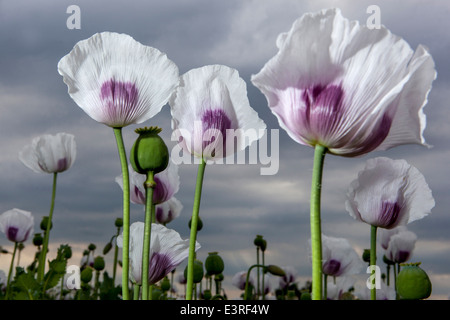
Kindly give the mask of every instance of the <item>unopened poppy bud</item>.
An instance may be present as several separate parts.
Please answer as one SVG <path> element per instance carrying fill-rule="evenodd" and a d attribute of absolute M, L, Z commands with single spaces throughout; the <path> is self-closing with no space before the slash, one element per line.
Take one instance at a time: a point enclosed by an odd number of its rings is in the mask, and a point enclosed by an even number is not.
<path fill-rule="evenodd" d="M 362 256 L 363 261 L 369 263 L 370 261 L 370 249 L 364 249 Z"/>
<path fill-rule="evenodd" d="M 106 255 L 112 248 L 112 243 L 110 242 L 106 244 L 103 250 L 103 255 Z"/>
<path fill-rule="evenodd" d="M 263 253 L 266 249 L 267 247 L 267 242 L 264 238 L 263 241 L 263 242 L 261 246 L 260 247 L 260 248 Z"/>
<path fill-rule="evenodd" d="M 285 271 L 281 268 L 275 265 L 269 265 L 265 267 L 265 271 L 266 271 L 272 274 L 272 275 L 279 276 L 284 276 L 286 275 Z"/>
<path fill-rule="evenodd" d="M 119 228 L 123 226 L 123 219 L 121 218 L 117 218 L 115 221 L 115 226 Z"/>
<path fill-rule="evenodd" d="M 161 282 L 161 290 L 166 291 L 168 291 L 170 288 L 170 279 L 169 281 L 168 277 L 164 277 L 164 278 Z"/>
<path fill-rule="evenodd" d="M 197 227 L 197 231 L 200 231 L 202 229 L 203 225 L 202 220 L 201 221 L 200 217 L 198 217 Z M 188 224 L 189 230 L 191 227 L 191 221 L 190 219 Z"/>
<path fill-rule="evenodd" d="M 98 256 L 94 259 L 94 269 L 97 271 L 102 271 L 105 267 L 105 262 L 103 258 L 104 257 Z"/>
<path fill-rule="evenodd" d="M 33 238 L 33 240 L 32 240 L 34 245 L 37 246 L 41 246 L 43 243 L 43 238 L 41 234 L 40 233 L 36 233 Z"/>
<path fill-rule="evenodd" d="M 134 130 L 139 136 L 132 147 L 130 155 L 130 163 L 135 171 L 142 174 L 146 174 L 149 172 L 158 173 L 164 170 L 168 166 L 169 160 L 169 151 L 163 139 L 158 135 L 162 129 L 157 127 L 151 127 L 149 128 L 145 127 Z"/>
<path fill-rule="evenodd" d="M 80 278 L 83 283 L 87 283 L 91 281 L 93 274 L 92 268 L 88 267 L 84 269 L 83 269 L 80 274 Z"/>
<path fill-rule="evenodd" d="M 42 219 L 40 226 L 41 230 L 45 231 L 47 230 L 48 218 L 49 220 L 48 216 L 44 216 Z M 52 228 L 52 222 L 50 222 L 50 231 Z"/>
<path fill-rule="evenodd" d="M 264 240 L 262 235 L 257 235 L 255 239 L 254 240 L 254 245 L 258 247 L 260 247 L 264 244 L 263 243 Z"/>
<path fill-rule="evenodd" d="M 209 289 L 205 289 L 207 290 L 204 290 L 203 295 L 203 299 L 208 300 L 210 300 L 212 297 L 211 291 Z"/>
<path fill-rule="evenodd" d="M 66 245 L 61 249 L 63 250 L 62 253 L 65 259 L 70 259 L 72 256 L 72 250 L 70 246 Z"/>
<path fill-rule="evenodd" d="M 96 245 L 92 243 L 90 244 L 89 244 L 88 248 L 90 251 L 94 251 L 96 249 Z"/>
<path fill-rule="evenodd" d="M 194 260 L 193 269 L 193 283 L 198 283 L 202 281 L 204 273 L 203 268 L 203 263 L 199 260 Z M 187 267 L 186 265 L 184 272 L 184 276 L 187 280 Z"/>
<path fill-rule="evenodd" d="M 208 275 L 214 275 L 222 273 L 224 269 L 224 263 L 223 259 L 219 256 L 217 252 L 210 252 L 208 256 L 205 261 L 205 268 L 207 272 Z"/>
<path fill-rule="evenodd" d="M 423 269 L 419 267 L 420 263 L 412 263 L 410 264 L 401 264 L 402 268 L 397 276 L 396 285 L 397 292 L 402 299 L 415 300 L 428 298 L 430 296 L 432 289 L 432 285 L 430 280 L 427 274 Z"/>

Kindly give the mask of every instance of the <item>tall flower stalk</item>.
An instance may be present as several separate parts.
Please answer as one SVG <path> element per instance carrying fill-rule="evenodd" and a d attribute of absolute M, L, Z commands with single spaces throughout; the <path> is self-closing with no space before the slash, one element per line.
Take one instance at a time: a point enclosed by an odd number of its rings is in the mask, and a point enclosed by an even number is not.
<path fill-rule="evenodd" d="M 57 171 L 53 175 L 53 184 L 52 191 L 50 208 L 49 215 L 47 220 L 47 224 L 44 235 L 44 239 L 42 249 L 39 256 L 38 272 L 37 277 L 38 281 L 42 283 L 45 271 L 46 256 L 48 250 L 49 236 L 51 227 L 54 208 L 56 191 L 57 179 Z"/>
<path fill-rule="evenodd" d="M 129 280 L 128 276 L 129 272 L 129 238 L 130 216 L 130 198 L 129 175 L 127 158 L 122 134 L 122 128 L 113 128 L 120 160 L 123 182 L 123 194 L 122 192 L 123 200 L 123 232 L 122 234 L 123 238 L 122 261 L 122 294 L 123 300 L 129 300 Z"/>
<path fill-rule="evenodd" d="M 19 153 L 19 158 L 23 164 L 32 170 L 38 173 L 49 173 L 53 175 L 53 182 L 51 198 L 50 209 L 45 230 L 43 245 L 39 258 L 37 278 L 39 282 L 43 281 L 45 271 L 46 257 L 48 249 L 49 239 L 54 209 L 58 173 L 68 170 L 74 163 L 76 156 L 76 143 L 73 135 L 65 133 L 59 133 L 55 135 L 48 134 L 39 136 L 33 139 L 31 144 L 25 146 Z"/>
<path fill-rule="evenodd" d="M 190 235 L 190 240 L 188 262 L 188 267 L 186 289 L 186 300 L 192 300 L 193 286 L 194 269 L 195 251 L 195 245 L 197 237 L 197 230 L 199 218 L 199 214 L 203 182 L 206 165 L 206 161 L 202 158 L 202 162 L 199 164 L 198 169 L 193 207 L 191 220 Z"/>
<path fill-rule="evenodd" d="M 135 129 L 139 135 L 131 150 L 130 162 L 134 170 L 139 173 L 147 175 L 144 183 L 146 200 L 143 246 L 142 273 L 142 300 L 148 300 L 149 292 L 149 272 L 151 237 L 151 229 L 155 219 L 154 191 L 156 186 L 155 178 L 155 174 L 164 171 L 167 167 L 169 163 L 169 152 L 167 147 L 162 138 L 158 135 L 162 129 L 155 127 Z"/>

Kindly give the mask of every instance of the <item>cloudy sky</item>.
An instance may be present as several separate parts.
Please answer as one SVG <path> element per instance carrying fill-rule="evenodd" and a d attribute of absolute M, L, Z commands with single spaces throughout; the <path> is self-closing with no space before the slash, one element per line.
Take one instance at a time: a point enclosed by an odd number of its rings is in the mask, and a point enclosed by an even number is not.
<path fill-rule="evenodd" d="M 270 129 L 279 129 L 278 122 L 268 108 L 265 97 L 249 81 L 276 52 L 275 40 L 279 33 L 288 31 L 295 20 L 305 13 L 338 6 L 345 17 L 365 23 L 369 15 L 366 11 L 368 6 L 375 4 L 381 8 L 381 22 L 394 33 L 402 37 L 415 49 L 420 43 L 428 47 L 435 61 L 438 77 L 434 82 L 425 111 L 427 118 L 426 141 L 434 147 L 405 146 L 352 159 L 342 158 L 330 155 L 326 156 L 323 185 L 322 231 L 329 236 L 346 238 L 359 254 L 369 246 L 369 226 L 353 220 L 344 207 L 346 190 L 368 158 L 380 156 L 406 160 L 422 172 L 432 190 L 436 203 L 431 215 L 407 226 L 419 237 L 411 261 L 420 261 L 434 283 L 431 299 L 447 299 L 450 293 L 450 232 L 448 162 L 450 158 L 448 111 L 450 73 L 448 66 L 448 54 L 450 50 L 450 2 L 437 0 L 367 1 L 222 0 L 78 1 L 48 1 L 0 0 L 0 213 L 15 208 L 31 211 L 35 218 L 35 232 L 39 232 L 40 219 L 49 212 L 52 176 L 34 173 L 19 161 L 18 152 L 37 135 L 65 132 L 75 135 L 77 146 L 77 157 L 72 169 L 59 175 L 50 251 L 51 255 L 61 243 L 72 245 L 75 254 L 69 263 L 78 264 L 82 253 L 89 243 L 97 244 L 97 255 L 115 232 L 114 220 L 122 215 L 121 189 L 114 180 L 121 172 L 112 129 L 94 121 L 76 105 L 67 93 L 67 88 L 57 70 L 57 62 L 71 50 L 76 43 L 98 32 L 111 31 L 129 34 L 138 41 L 165 52 L 177 65 L 181 74 L 198 67 L 211 64 L 222 64 L 238 69 L 241 76 L 247 83 L 249 102 Z M 309 234 L 309 193 L 314 149 L 296 143 L 281 129 L 279 135 L 279 169 L 276 175 L 260 175 L 263 164 L 231 165 L 209 165 L 206 169 L 200 215 L 205 225 L 197 237 L 202 246 L 197 256 L 203 261 L 210 251 L 218 251 L 225 261 L 225 288 L 231 297 L 236 293 L 230 281 L 235 272 L 245 270 L 257 260 L 253 240 L 258 233 L 268 241 L 266 263 L 294 267 L 298 274 L 298 284 L 303 287 L 311 272 L 307 250 Z M 184 164 L 179 167 L 181 186 L 176 196 L 184 206 L 181 216 L 169 225 L 185 238 L 189 236 L 188 222 L 191 216 L 197 166 Z M 174 144 L 170 139 L 170 112 L 168 104 L 158 115 L 141 125 L 127 127 L 123 130 L 126 147 L 130 148 L 136 137 L 134 129 L 141 126 L 157 125 L 163 128 L 162 135 L 170 149 Z M 70 15 L 65 10 L 75 3 L 81 10 L 81 29 L 67 29 L 66 22 Z M 132 221 L 143 221 L 143 207 L 131 204 Z M 35 253 L 29 240 L 20 260 L 26 265 Z M 11 255 L 0 255 L 0 270 L 7 272 Z M 0 246 L 12 250 L 12 244 L 0 234 Z M 363 272 L 358 280 L 365 281 L 368 275 Z M 112 256 L 111 252 L 106 258 L 109 266 Z"/>

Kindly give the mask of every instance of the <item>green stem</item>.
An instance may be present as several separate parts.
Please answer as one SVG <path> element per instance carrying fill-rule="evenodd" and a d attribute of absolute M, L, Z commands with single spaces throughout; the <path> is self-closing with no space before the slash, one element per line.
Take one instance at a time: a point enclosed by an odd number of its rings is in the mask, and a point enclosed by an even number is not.
<path fill-rule="evenodd" d="M 257 287 L 256 296 L 257 300 L 260 294 L 260 269 L 261 268 L 257 267 Z M 261 264 L 260 263 L 259 258 L 259 249 L 258 245 L 256 249 L 257 257 L 257 265 Z"/>
<path fill-rule="evenodd" d="M 148 300 L 149 296 L 149 273 L 150 253 L 151 231 L 152 219 L 153 197 L 153 193 L 155 185 L 154 176 L 153 170 L 147 173 L 147 177 L 144 185 L 146 192 L 145 220 L 144 231 L 144 235 L 142 267 L 142 275 L 141 279 L 142 283 L 142 300 Z"/>
<path fill-rule="evenodd" d="M 262 290 L 263 300 L 265 300 L 265 275 L 263 272 L 262 279 Z M 263 271 L 265 267 L 265 258 L 264 251 L 262 251 L 262 259 Z"/>
<path fill-rule="evenodd" d="M 246 279 L 244 295 L 244 300 L 248 300 L 248 289 L 250 274 L 252 269 L 256 267 L 258 268 L 263 267 L 262 265 L 258 264 L 254 264 L 249 268 L 247 272 Z"/>
<path fill-rule="evenodd" d="M 320 145 L 316 145 L 315 150 L 313 170 L 312 178 L 311 191 L 310 216 L 311 234 L 312 258 L 312 300 L 321 300 L 322 296 L 322 254 L 321 231 L 321 220 L 320 215 L 322 175 L 325 155 L 328 149 Z"/>
<path fill-rule="evenodd" d="M 387 286 L 391 285 L 390 284 L 390 266 L 388 263 L 387 268 L 387 272 L 386 270 L 387 275 L 386 276 Z"/>
<path fill-rule="evenodd" d="M 133 300 L 139 300 L 140 285 L 136 283 L 134 283 L 133 286 L 134 291 L 133 296 Z"/>
<path fill-rule="evenodd" d="M 377 227 L 372 225 L 371 228 L 371 236 L 370 257 L 370 264 L 372 267 L 376 266 L 376 259 L 377 261 L 376 254 L 376 241 Z M 376 288 L 375 283 L 377 280 L 375 276 L 374 278 L 371 290 L 371 300 L 376 300 Z M 372 276 L 376 273 L 375 268 L 372 272 Z"/>
<path fill-rule="evenodd" d="M 54 209 L 55 197 L 56 191 L 57 177 L 57 173 L 56 171 L 53 175 L 53 184 L 51 202 L 50 210 L 44 237 L 43 246 L 41 253 L 40 253 L 38 269 L 38 276 L 37 278 L 38 282 L 42 282 L 43 280 L 44 275 L 45 271 L 45 264 L 48 247 L 50 230 L 52 223 L 52 217 Z"/>
<path fill-rule="evenodd" d="M 204 159 L 201 160 L 203 161 L 199 164 L 196 185 L 193 209 L 191 220 L 190 242 L 189 249 L 186 290 L 186 300 L 192 300 L 193 282 L 193 271 L 195 255 L 195 248 L 197 233 L 197 229 L 199 213 L 200 203 L 201 199 L 202 187 L 206 163 Z"/>
<path fill-rule="evenodd" d="M 324 280 L 323 278 L 324 281 L 323 300 L 327 300 L 327 282 L 328 276 L 329 275 L 325 274 L 323 276 Z"/>
<path fill-rule="evenodd" d="M 7 284 L 7 288 L 5 298 L 6 301 L 8 298 L 9 293 L 10 289 L 10 282 L 12 274 L 12 273 L 14 266 L 14 262 L 17 249 L 18 245 L 18 242 L 15 242 L 12 257 L 10 267 L 8 275 Z"/>
<path fill-rule="evenodd" d="M 115 282 L 117 269 L 118 257 L 118 247 L 119 246 L 115 245 L 114 256 L 113 274 L 113 278 L 112 280 L 115 287 Z M 117 241 L 117 238 L 120 234 L 120 227 L 117 228 L 117 233 L 115 237 L 115 241 Z"/>
<path fill-rule="evenodd" d="M 129 245 L 130 215 L 130 198 L 129 175 L 128 169 L 127 158 L 123 141 L 122 132 L 122 128 L 120 127 L 118 128 L 113 128 L 116 140 L 119 155 L 121 164 L 122 175 L 123 179 L 123 227 L 122 268 L 122 296 L 123 300 L 129 300 Z"/>

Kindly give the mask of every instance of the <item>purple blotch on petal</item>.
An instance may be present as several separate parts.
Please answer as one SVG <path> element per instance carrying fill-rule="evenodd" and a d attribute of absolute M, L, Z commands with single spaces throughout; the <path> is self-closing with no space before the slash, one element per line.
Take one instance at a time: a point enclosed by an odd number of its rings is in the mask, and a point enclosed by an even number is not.
<path fill-rule="evenodd" d="M 325 274 L 334 276 L 335 274 L 336 276 L 339 271 L 341 266 L 341 263 L 338 261 L 334 259 L 329 259 L 323 266 L 323 273 Z"/>
<path fill-rule="evenodd" d="M 112 79 L 103 83 L 101 87 L 100 98 L 105 104 L 106 109 L 109 115 L 113 120 L 116 116 L 120 116 L 127 117 L 131 111 L 135 108 L 138 101 L 138 90 L 135 84 L 130 82 L 123 82 Z"/>
<path fill-rule="evenodd" d="M 16 227 L 10 226 L 7 231 L 7 238 L 11 241 L 16 242 L 16 240 L 17 234 L 19 229 Z"/>
<path fill-rule="evenodd" d="M 404 251 L 400 250 L 397 255 L 397 261 L 394 262 L 401 263 L 402 263 L 408 260 L 410 255 L 410 252 L 408 251 Z"/>
<path fill-rule="evenodd" d="M 63 159 L 59 159 L 57 163 L 57 170 L 55 171 L 60 172 L 67 170 L 68 166 L 68 162 L 67 158 L 61 158 Z"/>
<path fill-rule="evenodd" d="M 214 129 L 219 131 L 222 135 L 223 146 L 225 149 L 226 143 L 226 130 L 231 128 L 231 120 L 222 109 L 217 109 L 213 110 L 207 109 L 209 110 L 204 111 L 201 117 L 203 128 L 203 132 L 204 132 L 210 129 Z M 215 140 L 215 136 L 211 141 L 203 141 L 203 149 Z"/>
<path fill-rule="evenodd" d="M 394 226 L 398 221 L 397 222 L 402 207 L 396 202 L 383 201 L 378 221 L 379 221 L 379 226 L 385 228 L 390 228 Z"/>

